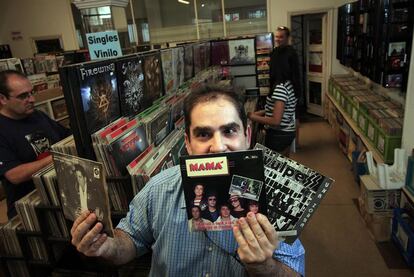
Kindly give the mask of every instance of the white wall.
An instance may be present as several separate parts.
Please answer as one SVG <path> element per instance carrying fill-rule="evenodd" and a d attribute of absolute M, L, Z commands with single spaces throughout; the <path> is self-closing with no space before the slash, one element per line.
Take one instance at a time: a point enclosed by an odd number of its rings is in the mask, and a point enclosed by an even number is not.
<path fill-rule="evenodd" d="M 342 74 L 347 72 L 345 67 L 340 64 L 336 58 L 337 22 L 338 15 L 337 12 L 337 8 L 342 5 L 353 1 L 351 0 L 293 0 L 268 0 L 268 31 L 274 32 L 278 26 L 290 26 L 290 15 L 294 14 L 296 15 L 301 14 L 312 13 L 312 11 L 317 11 L 323 9 L 333 9 L 332 36 L 332 74 Z"/>
<path fill-rule="evenodd" d="M 403 131 L 402 146 L 405 149 L 411 154 L 411 152 L 414 147 L 414 51 L 412 51 L 411 56 L 411 62 L 409 72 L 409 78 L 407 86 L 407 93 L 405 107 L 405 111 Z M 414 42 L 414 35 L 413 37 L 413 44 Z"/>
<path fill-rule="evenodd" d="M 62 39 L 64 50 L 71 50 L 78 49 L 78 45 L 75 34 L 75 30 L 70 5 L 70 0 L 18 0 L 6 1 L 2 0 L 0 3 L 0 40 L 6 44 L 10 44 L 12 52 L 15 57 L 29 57 L 33 55 L 35 50 L 32 44 L 32 37 L 40 37 L 60 35 Z M 11 31 L 17 31 L 22 33 L 23 40 L 12 41 Z"/>

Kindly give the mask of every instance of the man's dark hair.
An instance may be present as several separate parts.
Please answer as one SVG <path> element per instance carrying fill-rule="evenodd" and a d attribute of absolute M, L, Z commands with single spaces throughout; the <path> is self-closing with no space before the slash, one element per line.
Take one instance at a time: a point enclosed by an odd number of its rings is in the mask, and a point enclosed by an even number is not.
<path fill-rule="evenodd" d="M 8 98 L 11 90 L 8 85 L 8 82 L 9 76 L 14 75 L 21 76 L 19 77 L 26 78 L 26 76 L 22 73 L 20 71 L 12 70 L 5 70 L 0 72 L 0 93 L 4 95 L 7 99 Z"/>
<path fill-rule="evenodd" d="M 284 31 L 287 37 L 291 36 L 290 35 L 290 29 L 288 27 L 282 26 L 278 26 L 280 27 L 277 27 L 276 31 Z"/>
<path fill-rule="evenodd" d="M 192 205 L 191 207 L 191 211 L 193 208 L 197 208 L 201 214 L 201 208 L 200 207 L 196 205 Z"/>
<path fill-rule="evenodd" d="M 224 203 L 220 205 L 219 208 L 221 211 L 221 208 L 225 206 L 226 207 L 230 210 L 231 210 L 230 205 L 226 203 Z"/>
<path fill-rule="evenodd" d="M 81 172 L 81 173 L 85 178 L 86 176 L 86 171 L 84 167 L 79 164 L 75 164 L 74 166 L 75 172 L 77 171 Z"/>
<path fill-rule="evenodd" d="M 191 112 L 196 105 L 200 103 L 216 100 L 222 97 L 231 102 L 234 106 L 236 110 L 243 125 L 244 131 L 247 132 L 247 119 L 242 98 L 233 88 L 229 87 L 220 86 L 214 85 L 208 84 L 210 85 L 204 85 L 192 91 L 186 98 L 184 104 L 184 108 L 185 130 L 189 140 L 190 138 Z"/>

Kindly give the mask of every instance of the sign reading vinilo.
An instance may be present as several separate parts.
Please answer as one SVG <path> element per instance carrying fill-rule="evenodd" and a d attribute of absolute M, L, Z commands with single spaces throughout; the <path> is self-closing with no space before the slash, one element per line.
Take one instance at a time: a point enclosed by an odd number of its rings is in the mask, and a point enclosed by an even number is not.
<path fill-rule="evenodd" d="M 86 34 L 87 41 L 91 59 L 92 60 L 107 58 L 111 58 L 118 57 L 122 56 L 122 52 L 117 31 L 108 31 L 104 32 L 91 33 Z"/>

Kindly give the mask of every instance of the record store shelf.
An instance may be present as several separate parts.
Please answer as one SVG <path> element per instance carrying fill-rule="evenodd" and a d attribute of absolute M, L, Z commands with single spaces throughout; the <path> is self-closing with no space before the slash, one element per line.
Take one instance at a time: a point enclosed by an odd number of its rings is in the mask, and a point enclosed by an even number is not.
<path fill-rule="evenodd" d="M 378 163 L 384 163 L 384 161 L 382 157 L 378 151 L 371 143 L 366 136 L 358 127 L 356 123 L 352 119 L 338 103 L 333 98 L 330 94 L 326 93 L 325 95 L 328 99 L 335 107 L 341 114 L 347 123 L 352 129 L 356 135 L 358 135 L 368 150 L 372 152 L 374 160 Z"/>

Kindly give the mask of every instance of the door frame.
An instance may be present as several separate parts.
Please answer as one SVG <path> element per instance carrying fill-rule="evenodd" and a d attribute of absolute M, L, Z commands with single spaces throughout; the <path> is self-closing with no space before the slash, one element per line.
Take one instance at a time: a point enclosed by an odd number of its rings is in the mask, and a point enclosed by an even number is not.
<path fill-rule="evenodd" d="M 337 9 L 333 7 L 332 8 L 316 9 L 303 10 L 293 11 L 289 11 L 287 15 L 288 17 L 288 27 L 291 28 L 291 22 L 293 16 L 302 16 L 306 15 L 326 13 L 326 33 L 322 39 L 326 39 L 325 49 L 322 50 L 324 54 L 323 58 L 326 62 L 323 63 L 323 67 L 324 83 L 323 87 L 326 90 L 322 92 L 322 97 L 321 101 L 322 111 L 325 104 L 325 94 L 327 93 L 329 78 L 332 72 L 332 66 L 333 44 L 333 39 L 334 17 L 334 13 Z M 305 83 L 305 88 L 307 85 Z"/>

